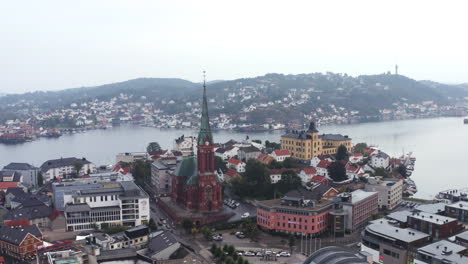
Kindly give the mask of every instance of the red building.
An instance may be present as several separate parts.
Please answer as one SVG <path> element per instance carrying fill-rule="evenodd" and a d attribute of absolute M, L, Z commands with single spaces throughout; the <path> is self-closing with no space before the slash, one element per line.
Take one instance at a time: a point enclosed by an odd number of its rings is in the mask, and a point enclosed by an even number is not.
<path fill-rule="evenodd" d="M 42 234 L 35 224 L 30 226 L 16 227 L 0 226 L 0 251 L 17 259 L 23 259 L 26 257 L 35 256 L 37 247 L 42 245 Z"/>
<path fill-rule="evenodd" d="M 449 237 L 455 235 L 463 230 L 463 225 L 459 224 L 457 219 L 449 217 L 439 215 L 425 212 L 414 212 L 407 217 L 408 221 L 408 227 L 412 228 L 430 235 L 433 239 L 440 239 Z"/>
<path fill-rule="evenodd" d="M 283 199 L 270 200 L 258 202 L 257 209 L 257 224 L 266 229 L 287 233 L 298 234 L 306 234 L 317 235 L 323 233 L 329 227 L 329 214 L 333 208 L 333 201 L 323 199 L 315 200 L 309 199 L 312 197 L 304 197 L 303 193 L 295 192 L 300 195 L 295 196 L 291 194 L 282 198 Z"/>
<path fill-rule="evenodd" d="M 213 139 L 210 127 L 206 94 L 206 85 L 204 85 L 202 108 L 201 126 L 198 136 L 197 157 L 186 157 L 179 163 L 172 177 L 172 188 L 171 197 L 176 203 L 187 210 L 201 212 L 215 212 L 220 211 L 223 207 L 223 198 L 221 181 L 215 173 L 214 160 L 214 146 Z"/>

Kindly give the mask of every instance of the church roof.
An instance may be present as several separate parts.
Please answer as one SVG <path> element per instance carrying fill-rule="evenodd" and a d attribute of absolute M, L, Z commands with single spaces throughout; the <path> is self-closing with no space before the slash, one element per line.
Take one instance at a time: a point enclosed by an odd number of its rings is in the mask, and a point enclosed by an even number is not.
<path fill-rule="evenodd" d="M 186 157 L 182 159 L 182 160 L 177 166 L 174 172 L 174 174 L 178 177 L 186 177 L 190 178 L 193 176 L 197 176 L 197 162 L 196 157 L 192 156 L 190 157 Z"/>
<path fill-rule="evenodd" d="M 204 145 L 207 140 L 211 146 L 212 144 L 213 146 L 213 139 L 209 122 L 209 118 L 207 101 L 206 92 L 206 85 L 204 81 L 203 89 L 202 110 L 201 122 L 200 129 L 198 136 L 198 145 Z"/>

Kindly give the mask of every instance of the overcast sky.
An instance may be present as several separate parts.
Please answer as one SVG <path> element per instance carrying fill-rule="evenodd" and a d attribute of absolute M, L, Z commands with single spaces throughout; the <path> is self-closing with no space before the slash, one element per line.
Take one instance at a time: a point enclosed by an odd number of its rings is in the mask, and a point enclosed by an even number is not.
<path fill-rule="evenodd" d="M 353 75 L 381 73 L 390 70 L 398 63 L 400 73 L 416 79 L 427 79 L 451 83 L 468 82 L 468 1 L 379 1 L 375 0 L 363 1 L 311 1 L 279 1 L 241 0 L 231 1 L 215 0 L 211 1 L 103 0 L 54 1 L 48 0 L 1 1 L 0 8 L 0 93 L 23 92 L 37 90 L 51 90 L 103 84 L 141 77 L 175 77 L 201 82 L 201 71 L 205 68 L 209 80 L 251 77 L 273 72 L 281 73 L 340 72 Z"/>

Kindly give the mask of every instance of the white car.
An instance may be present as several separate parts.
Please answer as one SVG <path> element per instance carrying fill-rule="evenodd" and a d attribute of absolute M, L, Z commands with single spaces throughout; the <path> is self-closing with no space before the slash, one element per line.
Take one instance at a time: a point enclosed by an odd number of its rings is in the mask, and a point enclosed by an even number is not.
<path fill-rule="evenodd" d="M 244 254 L 244 256 L 255 256 L 255 253 L 254 252 L 246 251 Z"/>
<path fill-rule="evenodd" d="M 281 252 L 279 252 L 279 253 L 275 255 L 278 257 L 289 257 L 292 255 L 288 252 L 283 252 L 285 251 Z"/>
<path fill-rule="evenodd" d="M 242 214 L 241 218 L 246 218 L 250 216 L 250 213 L 246 212 L 247 213 Z"/>

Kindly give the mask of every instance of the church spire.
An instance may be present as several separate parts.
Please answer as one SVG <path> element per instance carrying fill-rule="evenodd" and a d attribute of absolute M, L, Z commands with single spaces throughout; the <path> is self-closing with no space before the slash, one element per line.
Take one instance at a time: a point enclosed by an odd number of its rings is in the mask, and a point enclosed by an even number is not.
<path fill-rule="evenodd" d="M 208 107 L 206 93 L 206 78 L 205 71 L 203 71 L 204 78 L 203 85 L 203 91 L 202 108 L 202 112 L 200 130 L 198 136 L 198 145 L 204 145 L 207 140 L 211 146 L 213 143 L 213 141 L 209 122 Z"/>

